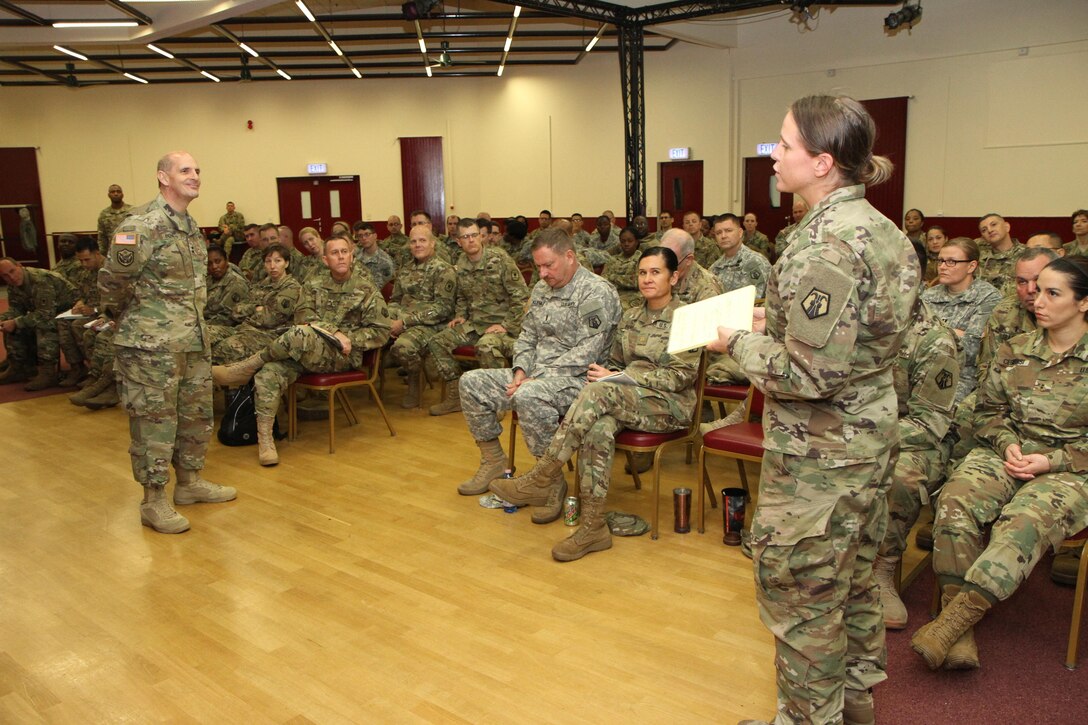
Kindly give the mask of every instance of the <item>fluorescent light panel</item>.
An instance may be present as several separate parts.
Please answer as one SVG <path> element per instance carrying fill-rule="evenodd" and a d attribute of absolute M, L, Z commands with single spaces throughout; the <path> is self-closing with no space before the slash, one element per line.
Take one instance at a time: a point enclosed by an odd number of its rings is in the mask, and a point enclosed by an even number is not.
<path fill-rule="evenodd" d="M 427 51 L 425 40 L 421 36 L 418 40 L 419 46 L 422 53 L 426 55 Z"/>
<path fill-rule="evenodd" d="M 351 70 L 355 77 L 361 79 L 362 75 L 360 71 L 355 67 L 351 67 Z"/>
<path fill-rule="evenodd" d="M 432 70 L 430 66 L 425 66 L 425 68 L 427 77 L 432 77 Z"/>
<path fill-rule="evenodd" d="M 335 41 L 330 40 L 329 43 L 330 46 L 338 56 L 343 56 L 343 52 L 336 43 Z"/>
<path fill-rule="evenodd" d="M 503 64 L 499 66 L 497 73 L 497 74 L 500 78 L 503 74 L 505 66 L 504 64 Z"/>
<path fill-rule="evenodd" d="M 53 48 L 58 51 L 64 53 L 68 55 L 76 58 L 80 60 L 87 61 L 88 59 L 87 57 L 81 54 L 58 45 L 54 45 Z"/>
<path fill-rule="evenodd" d="M 596 36 L 591 40 L 586 47 L 586 52 L 591 51 L 597 43 L 600 37 Z"/>
<path fill-rule="evenodd" d="M 296 4 L 307 19 L 311 22 L 316 22 L 315 17 L 303 1 L 304 0 L 296 0 Z"/>
<path fill-rule="evenodd" d="M 278 68 L 277 67 L 276 71 L 280 76 L 287 80 L 291 80 L 292 79 L 290 75 L 283 70 Z"/>
<path fill-rule="evenodd" d="M 123 75 L 131 80 L 144 84 L 148 84 L 150 82 L 143 78 L 127 72 L 124 72 Z"/>
<path fill-rule="evenodd" d="M 512 37 L 508 36 L 506 39 L 504 47 L 504 52 L 509 52 L 511 45 L 512 41 Z"/>
<path fill-rule="evenodd" d="M 206 71 L 202 70 L 199 72 L 203 76 L 215 82 L 219 83 L 221 79 L 212 74 Z"/>
<path fill-rule="evenodd" d="M 522 7 L 520 5 L 516 5 L 513 12 L 513 17 L 516 18 L 520 17 L 521 11 L 522 11 Z"/>
<path fill-rule="evenodd" d="M 249 46 L 243 42 L 240 42 L 239 45 L 240 48 L 254 57 L 259 57 L 258 53 L 253 49 Z"/>
<path fill-rule="evenodd" d="M 157 53 L 169 59 L 174 59 L 174 55 L 165 50 L 160 48 L 153 44 L 147 44 L 147 47 Z"/>
<path fill-rule="evenodd" d="M 57 29 L 84 28 L 109 28 L 132 27 L 137 27 L 138 23 L 134 21 L 76 21 L 74 22 L 56 22 L 52 23 L 52 27 Z"/>

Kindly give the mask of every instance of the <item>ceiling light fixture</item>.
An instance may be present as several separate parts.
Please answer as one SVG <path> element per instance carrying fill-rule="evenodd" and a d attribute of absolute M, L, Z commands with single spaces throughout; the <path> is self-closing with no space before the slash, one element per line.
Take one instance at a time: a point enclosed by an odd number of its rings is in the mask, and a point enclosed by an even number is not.
<path fill-rule="evenodd" d="M 427 77 L 432 77 L 433 75 L 432 71 L 429 65 L 425 67 Z"/>
<path fill-rule="evenodd" d="M 504 53 L 508 53 L 510 49 L 512 41 L 512 37 L 508 36 L 505 41 L 504 48 Z"/>
<path fill-rule="evenodd" d="M 140 24 L 134 21 L 70 21 L 68 22 L 56 22 L 52 23 L 52 27 L 58 29 L 85 28 L 109 28 L 132 27 L 136 27 Z"/>
<path fill-rule="evenodd" d="M 202 69 L 199 73 L 210 80 L 218 83 L 221 79 L 214 75 Z"/>
<path fill-rule="evenodd" d="M 418 37 L 418 42 L 420 49 L 421 53 L 425 54 L 427 53 L 427 49 L 425 41 L 422 37 Z"/>
<path fill-rule="evenodd" d="M 904 2 L 903 7 L 899 10 L 891 13 L 884 19 L 884 28 L 888 31 L 897 31 L 901 26 L 906 26 L 909 30 L 922 18 L 922 9 L 920 0 L 913 5 L 909 4 L 909 0 Z"/>
<path fill-rule="evenodd" d="M 87 56 L 81 54 L 58 45 L 54 45 L 53 48 L 58 51 L 81 60 L 86 61 L 88 60 Z"/>
<path fill-rule="evenodd" d="M 498 69 L 497 74 L 498 77 L 501 77 L 503 74 L 505 65 L 501 64 Z"/>
<path fill-rule="evenodd" d="M 333 50 L 338 56 L 343 56 L 343 52 L 336 43 L 335 41 L 329 40 L 328 42 L 330 46 Z"/>
<path fill-rule="evenodd" d="M 522 11 L 522 7 L 520 5 L 516 5 L 513 12 L 513 16 L 516 18 L 520 17 L 521 11 Z"/>
<path fill-rule="evenodd" d="M 291 76 L 283 70 L 278 67 L 275 72 L 288 81 L 292 80 Z"/>
<path fill-rule="evenodd" d="M 355 77 L 360 79 L 362 78 L 362 74 L 361 73 L 356 67 L 352 66 L 351 70 Z"/>
<path fill-rule="evenodd" d="M 239 42 L 238 44 L 240 48 L 254 57 L 259 57 L 259 54 L 252 48 L 243 42 Z"/>
<path fill-rule="evenodd" d="M 296 0 L 296 4 L 301 11 L 307 19 L 311 22 L 316 22 L 315 17 L 304 2 L 301 0 Z"/>
<path fill-rule="evenodd" d="M 147 44 L 147 47 L 157 53 L 169 59 L 173 59 L 176 57 L 174 55 L 160 48 L 153 44 Z"/>
<path fill-rule="evenodd" d="M 148 84 L 149 82 L 148 80 L 128 72 L 124 72 L 122 75 L 134 81 L 144 84 Z"/>
<path fill-rule="evenodd" d="M 603 24 L 599 29 L 595 35 L 587 45 L 584 52 L 590 52 L 595 46 L 603 35 L 607 26 Z"/>

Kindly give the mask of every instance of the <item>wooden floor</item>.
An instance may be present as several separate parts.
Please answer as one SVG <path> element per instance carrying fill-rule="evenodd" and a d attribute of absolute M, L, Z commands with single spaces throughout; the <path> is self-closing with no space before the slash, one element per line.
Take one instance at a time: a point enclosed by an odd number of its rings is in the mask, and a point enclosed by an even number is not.
<path fill-rule="evenodd" d="M 212 441 L 205 475 L 241 491 L 233 503 L 182 507 L 193 529 L 177 537 L 154 533 L 138 523 L 139 490 L 129 469 L 127 419 L 119 409 L 93 413 L 70 405 L 64 395 L 0 405 L 0 425 L 6 445 L 0 488 L 0 722 L 120 722 L 293 723 L 382 722 L 727 722 L 771 715 L 774 706 L 773 643 L 756 615 L 750 562 L 737 549 L 721 545 L 721 516 L 711 511 L 706 535 L 671 532 L 671 488 L 694 483 L 695 466 L 685 466 L 682 452 L 669 455 L 662 484 L 662 538 L 614 538 L 614 548 L 566 565 L 551 561 L 549 548 L 570 531 L 562 522 L 533 526 L 526 511 L 486 510 L 454 489 L 476 466 L 477 454 L 460 414 L 438 418 L 398 407 L 400 384 L 392 384 L 389 409 L 399 434 L 391 439 L 371 403 L 356 397 L 361 426 L 338 426 L 337 453 L 328 455 L 324 422 L 302 422 L 300 440 L 280 445 L 281 465 L 268 470 L 257 465 L 255 447 L 227 448 Z M 635 490 L 617 462 L 609 508 L 651 516 L 650 494 Z M 712 462 L 716 487 L 736 483 L 735 467 Z M 519 441 L 519 463 L 532 461 Z"/>

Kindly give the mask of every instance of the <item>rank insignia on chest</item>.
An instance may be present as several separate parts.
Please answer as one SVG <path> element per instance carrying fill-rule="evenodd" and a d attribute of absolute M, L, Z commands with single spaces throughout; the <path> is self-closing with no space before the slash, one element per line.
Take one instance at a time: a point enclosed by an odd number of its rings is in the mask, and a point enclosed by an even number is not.
<path fill-rule="evenodd" d="M 935 376 L 935 382 L 938 388 L 942 390 L 945 390 L 951 387 L 953 382 L 953 375 L 948 369 L 943 369 Z"/>
<path fill-rule="evenodd" d="M 594 329 L 598 329 L 601 324 L 601 319 L 597 314 L 593 314 L 587 319 L 587 323 Z"/>
<path fill-rule="evenodd" d="M 813 320 L 828 314 L 830 305 L 831 299 L 829 294 L 818 289 L 813 288 L 803 300 L 802 305 L 804 312 L 809 319 Z"/>
<path fill-rule="evenodd" d="M 118 249 L 115 254 L 115 258 L 118 264 L 125 267 L 131 266 L 135 259 L 135 254 L 133 250 L 129 249 Z"/>
<path fill-rule="evenodd" d="M 138 243 L 139 235 L 136 233 L 128 232 L 126 233 L 115 233 L 113 241 L 113 245 L 126 245 L 133 246 Z"/>

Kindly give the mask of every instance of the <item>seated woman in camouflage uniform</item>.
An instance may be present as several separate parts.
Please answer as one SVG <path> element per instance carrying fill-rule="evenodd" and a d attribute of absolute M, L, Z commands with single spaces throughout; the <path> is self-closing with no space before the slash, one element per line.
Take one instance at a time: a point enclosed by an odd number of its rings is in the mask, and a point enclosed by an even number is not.
<path fill-rule="evenodd" d="M 1054 260 L 1039 274 L 1035 313 L 1039 329 L 1015 337 L 1001 345 L 981 384 L 976 410 L 978 427 L 975 435 L 981 445 L 969 453 L 943 488 L 936 510 L 933 565 L 942 594 L 943 611 L 937 619 L 919 629 L 911 643 L 931 669 L 972 669 L 980 667 L 972 629 L 995 602 L 1009 598 L 1029 575 L 1048 546 L 1057 547 L 1067 536 L 1088 526 L 1088 257 L 1074 256 Z M 988 544 L 984 546 L 986 527 L 992 523 Z"/>
<path fill-rule="evenodd" d="M 644 299 L 642 304 L 626 311 L 615 333 L 607 366 L 591 364 L 588 371 L 589 384 L 580 391 L 545 452 L 530 472 L 518 478 L 494 480 L 490 489 L 510 503 L 523 502 L 526 492 L 539 491 L 539 480 L 550 480 L 576 452 L 579 456 L 578 474 L 581 496 L 581 527 L 570 537 L 553 546 L 552 557 L 559 561 L 571 561 L 611 547 L 611 536 L 603 514 L 612 468 L 616 433 L 626 428 L 650 432 L 670 432 L 689 426 L 696 398 L 694 387 L 697 373 L 698 350 L 674 356 L 666 352 L 673 312 L 681 303 L 672 296 L 672 288 L 678 281 L 676 254 L 663 247 L 652 247 L 643 253 L 638 266 L 639 287 Z M 603 382 L 616 371 L 625 373 L 624 381 Z"/>
<path fill-rule="evenodd" d="M 301 286 L 298 280 L 287 272 L 290 258 L 288 250 L 277 242 L 268 246 L 262 254 L 267 276 L 251 287 L 249 301 L 236 305 L 230 315 L 237 324 L 233 335 L 212 344 L 212 360 L 216 365 L 242 360 L 261 350 L 271 343 L 282 330 L 291 325 L 301 293 Z"/>
<path fill-rule="evenodd" d="M 952 328 L 958 337 L 964 354 L 962 370 L 956 394 L 957 404 L 975 388 L 978 377 L 976 363 L 981 342 L 982 331 L 993 309 L 1001 299 L 1001 293 L 989 283 L 975 276 L 978 270 L 980 251 L 977 242 L 965 237 L 958 237 L 945 242 L 938 255 L 938 283 L 924 292 L 922 297 L 938 317 Z"/>
<path fill-rule="evenodd" d="M 624 310 L 642 305 L 643 300 L 639 291 L 637 278 L 638 264 L 640 258 L 639 241 L 632 228 L 628 227 L 621 231 L 616 255 L 609 255 L 600 275 L 615 286 L 619 295 L 621 304 Z"/>

